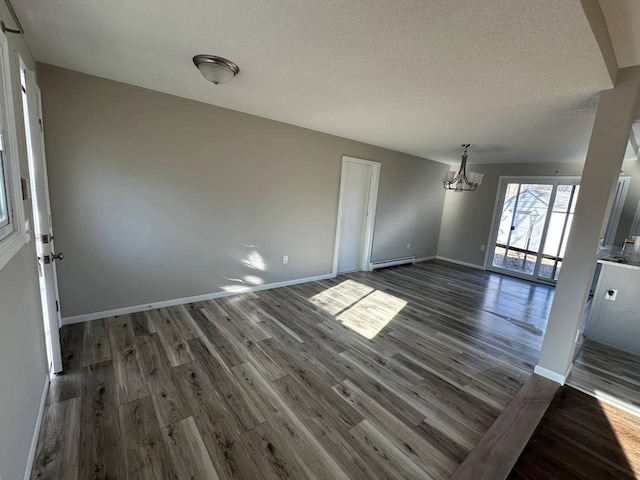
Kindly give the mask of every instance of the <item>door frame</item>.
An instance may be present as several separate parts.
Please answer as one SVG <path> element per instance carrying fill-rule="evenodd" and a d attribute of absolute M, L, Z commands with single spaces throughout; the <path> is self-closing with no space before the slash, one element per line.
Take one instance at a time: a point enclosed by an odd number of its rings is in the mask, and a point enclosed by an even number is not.
<path fill-rule="evenodd" d="M 380 162 L 361 159 L 344 155 L 342 158 L 338 205 L 336 226 L 336 230 L 332 276 L 337 276 L 339 252 L 340 246 L 341 223 L 343 212 L 344 191 L 345 187 L 344 182 L 347 163 L 353 163 L 366 165 L 372 167 L 372 171 L 369 188 L 369 198 L 367 204 L 367 216 L 365 224 L 365 230 L 363 242 L 363 251 L 360 264 L 362 271 L 369 271 L 369 267 L 372 251 L 378 195 L 381 164 Z"/>
<path fill-rule="evenodd" d="M 547 184 L 551 184 L 555 186 L 551 201 L 552 206 L 555 199 L 555 194 L 558 184 L 580 184 L 581 176 L 561 176 L 557 175 L 549 176 L 524 176 L 500 176 L 496 196 L 487 247 L 485 250 L 484 269 L 490 271 L 519 278 L 530 281 L 551 285 L 555 285 L 556 281 L 549 281 L 533 275 L 524 275 L 517 272 L 504 269 L 494 269 L 491 265 L 491 260 L 495 252 L 495 248 L 499 226 L 497 219 L 501 213 L 502 209 L 502 200 L 507 183 Z M 546 238 L 547 231 L 550 220 L 550 215 L 546 216 L 544 225 L 542 243 Z M 533 272 L 538 269 L 540 258 L 536 259 L 536 267 Z"/>
<path fill-rule="evenodd" d="M 639 234 L 640 234 L 639 229 L 640 231 L 640 200 L 639 200 L 636 206 L 634 217 L 628 236 Z"/>
<path fill-rule="evenodd" d="M 626 200 L 631 181 L 631 176 L 623 174 L 621 174 L 618 181 L 622 185 L 620 193 L 620 201 L 616 202 L 616 195 L 614 195 L 612 208 L 602 237 L 604 242 L 603 246 L 611 245 L 615 242 L 615 238 Z"/>

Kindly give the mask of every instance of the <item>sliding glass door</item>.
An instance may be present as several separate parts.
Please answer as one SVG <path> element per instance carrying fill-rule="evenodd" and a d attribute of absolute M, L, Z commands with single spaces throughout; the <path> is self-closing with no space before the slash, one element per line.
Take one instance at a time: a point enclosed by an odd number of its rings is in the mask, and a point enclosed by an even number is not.
<path fill-rule="evenodd" d="M 528 179 L 524 181 L 503 179 L 501 183 L 500 200 L 493 231 L 492 250 L 488 267 L 491 270 L 530 279 L 552 282 L 556 281 L 560 270 L 577 198 L 579 191 L 578 179 L 549 180 L 545 179 Z"/>
<path fill-rule="evenodd" d="M 538 273 L 538 278 L 548 281 L 557 281 L 562 264 L 562 259 L 565 253 L 568 237 L 571 227 L 580 186 L 578 185 L 561 185 L 557 186 L 555 198 L 553 205 L 550 211 L 550 218 Z"/>

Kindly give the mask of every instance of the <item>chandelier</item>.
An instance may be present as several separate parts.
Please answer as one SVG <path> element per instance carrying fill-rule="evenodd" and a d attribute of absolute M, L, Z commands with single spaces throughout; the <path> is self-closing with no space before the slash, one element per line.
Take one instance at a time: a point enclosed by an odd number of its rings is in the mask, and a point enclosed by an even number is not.
<path fill-rule="evenodd" d="M 445 190 L 466 191 L 475 191 L 482 181 L 484 174 L 472 172 L 466 173 L 467 151 L 471 144 L 463 144 L 464 151 L 462 155 L 462 160 L 460 168 L 457 173 L 454 171 L 449 171 L 444 174 L 442 179 L 443 185 Z"/>

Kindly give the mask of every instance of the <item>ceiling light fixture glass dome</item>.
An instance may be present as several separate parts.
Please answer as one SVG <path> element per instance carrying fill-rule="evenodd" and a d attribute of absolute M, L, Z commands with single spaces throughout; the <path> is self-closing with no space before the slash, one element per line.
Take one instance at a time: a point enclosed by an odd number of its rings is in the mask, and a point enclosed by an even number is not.
<path fill-rule="evenodd" d="M 193 62 L 205 79 L 217 85 L 226 83 L 239 73 L 239 68 L 236 64 L 224 58 L 211 55 L 197 55 L 193 57 Z"/>

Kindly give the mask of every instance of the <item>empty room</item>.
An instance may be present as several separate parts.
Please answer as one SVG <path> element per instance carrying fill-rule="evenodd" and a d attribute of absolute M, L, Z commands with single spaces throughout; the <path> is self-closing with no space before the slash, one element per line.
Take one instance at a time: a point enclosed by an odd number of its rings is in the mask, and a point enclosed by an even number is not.
<path fill-rule="evenodd" d="M 235 0 L 153 1 L 1 0 L 0 7 L 0 362 L 0 480 L 175 479 L 640 479 L 640 32 L 640 4 L 633 0 L 471 0 L 303 2 Z"/>

